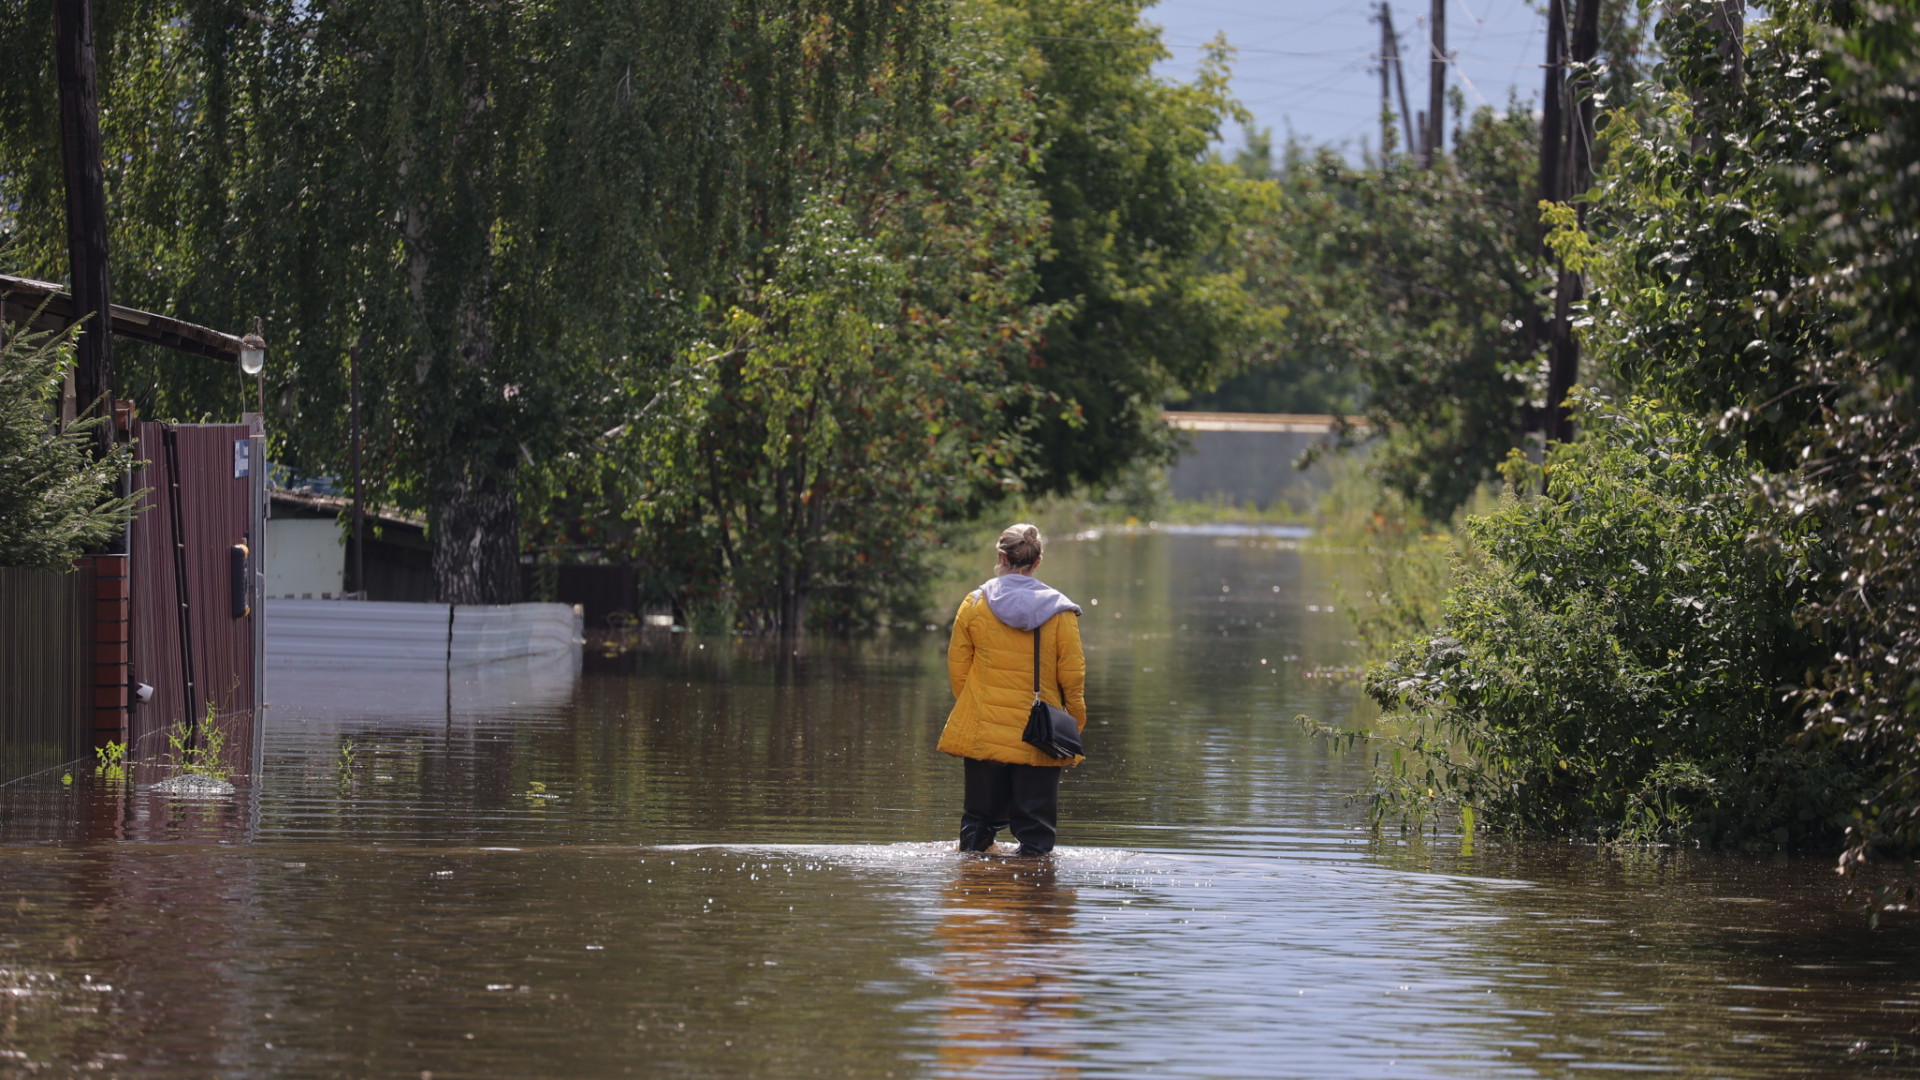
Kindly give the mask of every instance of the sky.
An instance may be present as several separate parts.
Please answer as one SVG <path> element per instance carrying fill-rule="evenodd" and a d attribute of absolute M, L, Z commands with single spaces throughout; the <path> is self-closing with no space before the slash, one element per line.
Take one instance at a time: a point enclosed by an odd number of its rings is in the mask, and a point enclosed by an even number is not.
<path fill-rule="evenodd" d="M 1376 0 L 1161 0 L 1145 12 L 1145 19 L 1163 27 L 1163 41 L 1174 55 L 1159 68 L 1164 76 L 1183 79 L 1191 73 L 1205 43 L 1222 31 L 1238 52 L 1233 69 L 1234 93 L 1253 114 L 1255 126 L 1271 128 L 1278 141 L 1289 131 L 1310 143 L 1343 144 L 1356 154 L 1362 143 L 1377 145 L 1379 82 L 1376 57 L 1380 39 Z M 1457 57 L 1450 75 L 1471 108 L 1485 103 L 1503 107 L 1515 89 L 1523 102 L 1536 102 L 1541 89 L 1545 17 L 1526 0 L 1446 0 L 1447 49 Z M 1411 109 L 1422 109 L 1429 93 L 1426 36 L 1430 0 L 1392 0 L 1392 15 L 1406 62 L 1407 92 Z M 1238 129 L 1222 133 L 1229 148 L 1243 143 Z"/>

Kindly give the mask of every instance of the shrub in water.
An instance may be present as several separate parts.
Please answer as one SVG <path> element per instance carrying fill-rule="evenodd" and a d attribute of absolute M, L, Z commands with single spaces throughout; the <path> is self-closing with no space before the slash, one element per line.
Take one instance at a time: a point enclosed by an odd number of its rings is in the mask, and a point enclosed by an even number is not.
<path fill-rule="evenodd" d="M 1795 742 L 1798 725 L 1782 687 L 1803 678 L 1817 652 L 1813 635 L 1794 618 L 1806 589 L 1811 522 L 1779 519 L 1752 495 L 1752 466 L 1741 451 L 1712 449 L 1699 421 L 1640 398 L 1623 404 L 1590 394 L 1579 403 L 1586 439 L 1553 448 L 1545 467 L 1546 496 L 1508 493 L 1494 511 L 1467 523 L 1479 558 L 1458 568 L 1437 632 L 1401 648 L 1369 677 L 1368 691 L 1404 729 L 1380 790 L 1382 805 L 1405 812 L 1444 798 L 1498 828 L 1607 839 L 1789 844 L 1836 837 L 1854 786 L 1834 750 Z M 1540 471 L 1515 458 L 1508 474 L 1520 491 L 1537 490 Z"/>

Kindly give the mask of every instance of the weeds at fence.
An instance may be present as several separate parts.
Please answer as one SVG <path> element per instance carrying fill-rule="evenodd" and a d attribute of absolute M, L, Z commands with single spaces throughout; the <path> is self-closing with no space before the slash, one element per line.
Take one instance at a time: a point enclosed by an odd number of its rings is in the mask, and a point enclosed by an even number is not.
<path fill-rule="evenodd" d="M 227 737 L 217 724 L 215 707 L 210 703 L 204 717 L 195 724 L 177 720 L 167 734 L 171 765 L 182 774 L 203 776 L 225 782 L 232 771 L 224 762 L 224 753 Z"/>

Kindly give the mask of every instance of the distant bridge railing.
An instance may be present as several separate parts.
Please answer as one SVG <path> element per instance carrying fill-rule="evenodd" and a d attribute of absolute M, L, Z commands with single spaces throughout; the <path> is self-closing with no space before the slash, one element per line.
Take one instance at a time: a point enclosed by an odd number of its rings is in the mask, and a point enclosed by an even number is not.
<path fill-rule="evenodd" d="M 1259 432 L 1324 435 L 1333 433 L 1338 418 L 1324 414 L 1275 414 L 1174 411 L 1162 411 L 1162 420 L 1178 430 L 1200 432 Z M 1363 419 L 1348 416 L 1346 423 L 1353 429 L 1364 431 L 1367 425 Z"/>

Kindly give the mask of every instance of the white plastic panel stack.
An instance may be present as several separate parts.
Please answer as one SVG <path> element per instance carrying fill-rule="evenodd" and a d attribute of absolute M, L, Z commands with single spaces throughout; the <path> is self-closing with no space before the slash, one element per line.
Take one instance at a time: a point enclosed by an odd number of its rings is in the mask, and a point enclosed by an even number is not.
<path fill-rule="evenodd" d="M 275 598 L 266 602 L 266 657 L 270 665 L 413 667 L 451 663 L 457 666 L 560 653 L 576 648 L 583 638 L 583 616 L 566 604 L 533 604 L 486 606 Z"/>
<path fill-rule="evenodd" d="M 462 605 L 454 608 L 450 656 L 454 664 L 483 663 L 516 657 L 563 651 L 580 643 L 583 636 L 583 616 L 567 605 L 546 602 L 496 606 Z"/>

